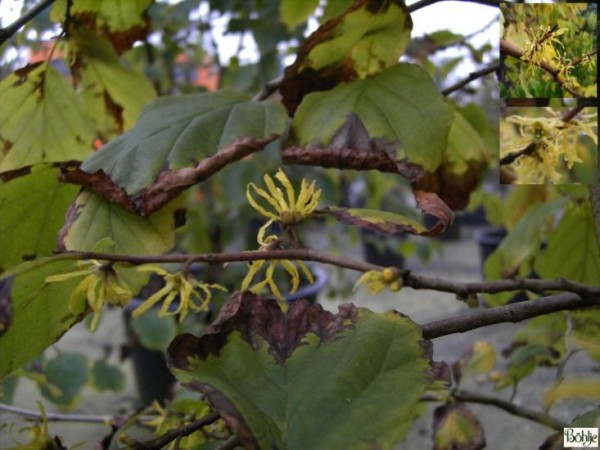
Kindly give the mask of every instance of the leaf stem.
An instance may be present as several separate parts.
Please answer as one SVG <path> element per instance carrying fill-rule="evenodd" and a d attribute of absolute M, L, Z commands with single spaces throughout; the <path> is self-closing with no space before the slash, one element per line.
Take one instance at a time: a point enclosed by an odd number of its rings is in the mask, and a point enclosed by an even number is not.
<path fill-rule="evenodd" d="M 42 12 L 57 0 L 44 0 L 30 10 L 10 25 L 4 28 L 0 29 L 0 46 L 9 39 L 22 27 Z"/>
<path fill-rule="evenodd" d="M 283 75 L 282 75 L 266 83 L 261 91 L 252 98 L 256 101 L 261 101 L 265 100 L 278 90 L 283 80 Z"/>

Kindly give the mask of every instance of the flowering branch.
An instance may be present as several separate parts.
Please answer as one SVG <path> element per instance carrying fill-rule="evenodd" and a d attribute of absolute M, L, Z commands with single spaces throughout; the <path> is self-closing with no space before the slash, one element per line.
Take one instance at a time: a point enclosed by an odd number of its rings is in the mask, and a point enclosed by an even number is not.
<path fill-rule="evenodd" d="M 580 93 L 567 86 L 564 81 L 561 81 L 559 77 L 560 70 L 555 68 L 551 64 L 546 61 L 541 61 L 538 67 L 540 67 L 551 75 L 555 81 L 557 83 L 563 88 L 569 92 L 574 97 L 583 97 Z M 500 47 L 501 53 L 514 57 L 521 61 L 524 55 L 524 51 L 514 44 L 501 38 Z"/>

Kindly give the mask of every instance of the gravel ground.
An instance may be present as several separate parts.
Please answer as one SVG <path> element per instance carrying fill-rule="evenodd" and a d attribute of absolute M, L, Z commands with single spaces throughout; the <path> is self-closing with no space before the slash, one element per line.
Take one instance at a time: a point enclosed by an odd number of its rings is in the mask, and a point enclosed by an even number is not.
<path fill-rule="evenodd" d="M 376 311 L 399 310 L 420 324 L 454 315 L 467 310 L 464 304 L 455 300 L 451 295 L 435 292 L 404 289 L 399 294 L 385 293 L 372 297 L 362 296 L 360 292 L 353 298 L 354 303 Z M 505 412 L 489 406 L 473 405 L 471 409 L 485 426 L 487 448 L 501 450 L 536 449 L 553 430 L 536 423 L 516 418 Z M 471 238 L 472 229 L 463 230 L 463 239 L 442 243 L 443 253 L 425 267 L 417 261 L 409 260 L 406 265 L 416 273 L 453 280 L 476 281 L 481 279 L 476 245 Z M 96 334 L 90 334 L 82 324 L 71 329 L 55 347 L 62 351 L 82 351 L 92 358 L 101 356 L 107 346 L 125 343 L 121 310 L 106 311 Z M 509 344 L 515 331 L 520 325 L 500 324 L 466 333 L 448 336 L 434 340 L 434 359 L 452 362 L 460 357 L 465 348 L 477 340 L 489 340 L 499 352 Z M 137 403 L 137 393 L 133 382 L 131 362 L 127 360 L 121 363 L 128 380 L 124 390 L 116 394 L 98 393 L 87 387 L 81 402 L 74 412 L 82 414 L 120 414 L 132 410 Z M 63 437 L 68 446 L 83 442 L 82 449 L 94 448 L 92 443 L 101 439 L 108 432 L 108 426 L 97 424 L 52 423 L 51 432 Z M 530 409 L 541 410 L 543 390 L 554 378 L 556 370 L 538 369 L 534 375 L 521 384 L 515 402 Z M 410 450 L 432 448 L 431 429 L 433 405 L 416 421 L 407 439 L 396 448 Z M 21 380 L 13 405 L 34 410 L 40 394 L 31 381 Z M 592 408 L 592 402 L 563 402 L 553 409 L 551 413 L 565 421 Z M 593 363 L 583 354 L 579 354 L 567 364 L 567 373 L 576 373 L 579 377 L 600 376 Z M 488 384 L 468 379 L 461 388 L 467 389 L 506 399 L 509 394 L 508 390 L 494 392 Z M 0 413 L 0 423 L 15 423 L 12 434 L 17 434 L 24 422 L 12 414 Z M 15 447 L 7 433 L 0 430 L 0 449 Z M 359 254 L 358 246 L 344 242 L 342 253 L 351 256 Z M 320 299 L 327 309 L 336 310 L 343 299 Z M 46 404 L 46 411 L 57 411 L 55 406 Z M 116 362 L 117 354 L 110 357 Z M 312 242 L 318 248 L 324 248 Z"/>

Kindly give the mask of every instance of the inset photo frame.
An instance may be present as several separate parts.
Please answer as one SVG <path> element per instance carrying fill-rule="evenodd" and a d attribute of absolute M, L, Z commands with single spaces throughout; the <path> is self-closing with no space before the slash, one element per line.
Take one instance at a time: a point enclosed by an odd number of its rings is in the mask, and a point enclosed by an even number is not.
<path fill-rule="evenodd" d="M 544 4 L 500 3 L 500 98 L 597 98 L 597 3 L 558 3 Z"/>

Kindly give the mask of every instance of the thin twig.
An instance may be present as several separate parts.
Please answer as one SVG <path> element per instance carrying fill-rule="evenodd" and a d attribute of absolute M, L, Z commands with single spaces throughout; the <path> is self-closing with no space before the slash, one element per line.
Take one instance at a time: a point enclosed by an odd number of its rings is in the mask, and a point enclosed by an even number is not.
<path fill-rule="evenodd" d="M 452 397 L 456 400 L 461 402 L 482 404 L 496 407 L 505 411 L 513 415 L 531 420 L 557 430 L 561 430 L 570 425 L 545 413 L 530 410 L 526 408 L 520 407 L 513 403 L 496 398 L 490 397 L 467 391 L 461 390 L 457 390 L 452 393 Z M 440 401 L 434 397 L 427 396 L 422 398 L 423 401 Z"/>
<path fill-rule="evenodd" d="M 499 162 L 500 165 L 507 165 L 512 163 L 521 156 L 528 155 L 532 154 L 535 150 L 537 146 L 536 142 L 532 142 L 522 149 L 518 151 L 510 153 L 501 158 Z"/>
<path fill-rule="evenodd" d="M 453 92 L 458 90 L 472 81 L 493 72 L 497 71 L 500 67 L 499 63 L 496 63 L 477 71 L 471 72 L 468 77 L 446 88 L 441 91 L 442 95 L 446 96 Z"/>
<path fill-rule="evenodd" d="M 233 435 L 214 450 L 232 450 L 241 445 L 241 443 L 237 435 Z"/>
<path fill-rule="evenodd" d="M 407 7 L 409 14 L 415 11 L 439 2 L 445 0 L 421 0 Z M 500 4 L 500 0 L 459 0 L 459 1 L 475 3 L 488 6 L 498 7 Z"/>
<path fill-rule="evenodd" d="M 490 309 L 475 311 L 457 316 L 428 323 L 422 325 L 423 337 L 427 339 L 432 339 L 456 333 L 460 333 L 495 324 L 510 322 L 516 323 L 527 319 L 560 311 L 591 307 L 600 306 L 600 296 L 590 297 L 584 297 L 571 293 L 566 293 L 541 298 L 516 304 L 512 304 Z"/>
<path fill-rule="evenodd" d="M 143 442 L 137 442 L 130 444 L 129 448 L 136 450 L 157 450 L 161 449 L 171 442 L 181 437 L 189 436 L 191 434 L 217 421 L 220 417 L 219 413 L 213 412 L 191 423 L 178 428 L 172 429 L 157 438 Z"/>
<path fill-rule="evenodd" d="M 0 45 L 1 45 L 13 36 L 19 29 L 32 20 L 43 11 L 57 0 L 44 0 L 30 10 L 10 25 L 0 30 Z"/>
<path fill-rule="evenodd" d="M 104 415 L 70 414 L 56 413 L 46 413 L 44 417 L 42 415 L 39 411 L 30 409 L 22 408 L 2 403 L 0 403 L 0 411 L 3 411 L 21 416 L 30 419 L 41 420 L 44 418 L 49 421 L 60 421 L 86 423 L 95 423 L 110 424 L 118 421 L 122 418 L 118 416 Z M 149 416 L 145 416 L 138 419 L 142 421 L 146 420 L 150 420 L 154 417 Z"/>

